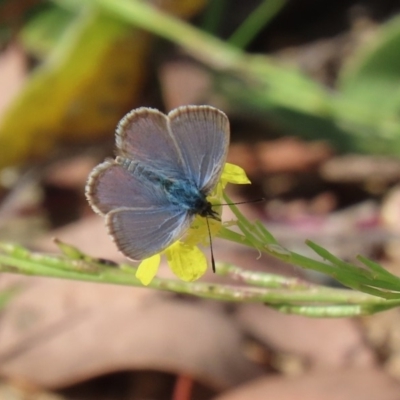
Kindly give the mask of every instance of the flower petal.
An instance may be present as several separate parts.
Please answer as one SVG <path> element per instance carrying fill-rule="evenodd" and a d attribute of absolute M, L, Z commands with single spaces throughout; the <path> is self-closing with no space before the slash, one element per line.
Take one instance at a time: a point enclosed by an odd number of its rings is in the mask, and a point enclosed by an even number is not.
<path fill-rule="evenodd" d="M 188 245 L 179 241 L 173 244 L 165 251 L 168 263 L 171 269 L 177 277 L 184 281 L 193 281 L 201 277 L 207 271 L 207 261 L 205 256 L 197 246 Z"/>
<path fill-rule="evenodd" d="M 222 222 L 209 218 L 208 219 L 208 226 L 206 218 L 197 215 L 194 220 L 191 226 L 184 239 L 184 243 L 190 246 L 194 246 L 200 244 L 205 246 L 209 246 L 210 232 L 212 237 L 217 235 L 220 230 L 222 226 Z"/>
<path fill-rule="evenodd" d="M 156 254 L 144 260 L 140 263 L 136 273 L 136 278 L 140 280 L 143 285 L 149 285 L 156 274 L 158 270 L 160 262 L 161 256 L 160 258 L 160 254 Z"/>
<path fill-rule="evenodd" d="M 247 176 L 246 175 L 245 171 L 240 167 L 234 164 L 226 163 L 224 167 L 223 172 L 221 177 L 221 181 L 224 183 L 243 184 L 247 184 L 251 183 Z"/>

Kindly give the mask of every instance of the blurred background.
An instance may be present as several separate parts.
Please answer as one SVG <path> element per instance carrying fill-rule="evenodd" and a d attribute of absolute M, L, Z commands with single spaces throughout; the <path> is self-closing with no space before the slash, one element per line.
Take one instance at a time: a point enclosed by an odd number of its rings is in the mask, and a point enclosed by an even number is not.
<path fill-rule="evenodd" d="M 53 237 L 72 244 L 94 257 L 124 261 L 107 235 L 103 220 L 92 212 L 85 199 L 84 188 L 88 174 L 96 164 L 113 155 L 115 126 L 125 113 L 135 107 L 149 106 L 165 112 L 184 104 L 210 104 L 223 110 L 230 117 L 232 137 L 228 161 L 244 167 L 253 185 L 228 189 L 235 202 L 265 198 L 265 202 L 240 206 L 249 219 L 260 219 L 285 248 L 311 256 L 303 241 L 310 238 L 345 260 L 352 260 L 359 253 L 377 260 L 394 274 L 400 275 L 400 14 L 400 2 L 392 0 L 338 0 L 332 3 L 313 0 L 152 0 L 0 0 L 0 241 L 14 242 L 44 252 L 56 252 Z M 396 310 L 358 319 L 312 319 L 281 314 L 259 304 L 232 305 L 140 289 L 1 274 L 0 295 L 18 284 L 19 292 L 0 308 L 0 399 L 82 400 L 189 399 L 254 400 L 263 399 L 394 400 L 400 398 L 400 314 Z M 336 282 L 279 262 L 242 247 L 214 240 L 216 261 L 230 261 L 244 268 L 296 276 L 332 286 Z M 205 281 L 227 282 L 209 273 Z M 171 276 L 166 268 L 161 268 L 160 275 Z"/>

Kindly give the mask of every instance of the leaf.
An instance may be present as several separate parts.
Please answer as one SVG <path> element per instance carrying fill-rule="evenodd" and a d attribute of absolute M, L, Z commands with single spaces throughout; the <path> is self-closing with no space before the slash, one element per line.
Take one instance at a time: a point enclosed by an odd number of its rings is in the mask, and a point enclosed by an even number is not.
<path fill-rule="evenodd" d="M 63 36 L 62 40 L 44 63 L 33 72 L 29 80 L 21 93 L 8 109 L 0 126 L 0 149 L 7 149 L 0 158 L 0 168 L 24 162 L 26 159 L 42 157 L 61 140 L 69 142 L 80 142 L 111 133 L 120 118 L 134 102 L 144 81 L 146 56 L 149 48 L 149 36 L 142 32 L 131 28 L 110 17 L 86 10 L 76 17 Z"/>
<path fill-rule="evenodd" d="M 374 42 L 368 42 L 357 51 L 347 64 L 341 71 L 338 84 L 342 94 L 353 101 L 358 102 L 370 106 L 373 113 L 377 111 L 390 114 L 399 110 L 400 104 L 400 87 L 399 83 L 400 77 L 400 17 L 396 17 L 384 26 L 375 38 Z"/>
<path fill-rule="evenodd" d="M 339 117 L 345 112 L 352 111 L 354 115 L 358 115 L 360 123 L 352 125 L 351 128 L 359 133 L 357 147 L 362 150 L 377 153 L 396 154 L 400 148 L 400 144 L 398 139 L 400 132 L 400 119 L 399 115 L 400 107 L 400 17 L 396 17 L 384 26 L 372 42 L 368 42 L 357 51 L 353 57 L 341 71 L 338 82 L 340 104 L 338 107 Z"/>
<path fill-rule="evenodd" d="M 49 388 L 71 385 L 103 374 L 125 370 L 154 370 L 180 374 L 191 374 L 193 378 L 217 388 L 231 387 L 261 375 L 261 368 L 245 357 L 241 350 L 243 338 L 241 331 L 229 315 L 223 311 L 213 310 L 203 302 L 189 302 L 140 288 L 124 287 L 28 277 L 3 276 L 2 284 L 17 283 L 26 289 L 9 306 L 0 326 L 0 372 L 2 376 L 11 379 L 24 378 L 24 382 L 40 387 Z"/>
<path fill-rule="evenodd" d="M 355 101 L 349 96 L 328 90 L 297 69 L 282 63 L 278 65 L 273 58 L 246 54 L 222 41 L 174 18 L 141 1 L 81 0 L 81 3 L 93 4 L 126 22 L 147 30 L 179 45 L 197 59 L 215 70 L 218 74 L 216 81 L 217 87 L 231 102 L 237 106 L 237 110 L 248 114 L 257 112 L 270 120 L 275 119 L 284 126 L 307 138 L 326 139 L 335 144 L 338 149 L 348 151 L 361 151 L 374 153 L 399 155 L 400 151 L 400 120 L 393 114 L 383 113 L 373 109 L 369 104 Z M 397 54 L 397 46 L 391 46 L 392 51 Z"/>
<path fill-rule="evenodd" d="M 263 400 L 267 398 L 283 400 L 293 399 L 300 400 L 322 399 L 327 400 L 351 400 L 356 399 L 371 400 L 375 399 L 384 400 L 392 400 L 397 399 L 400 385 L 380 368 L 371 365 L 362 367 L 356 366 L 350 367 L 323 369 L 316 368 L 293 376 L 293 370 L 288 369 L 288 376 L 267 376 L 216 397 L 215 400 Z M 359 349 L 353 349 L 354 353 Z M 292 361 L 291 365 L 297 365 Z"/>

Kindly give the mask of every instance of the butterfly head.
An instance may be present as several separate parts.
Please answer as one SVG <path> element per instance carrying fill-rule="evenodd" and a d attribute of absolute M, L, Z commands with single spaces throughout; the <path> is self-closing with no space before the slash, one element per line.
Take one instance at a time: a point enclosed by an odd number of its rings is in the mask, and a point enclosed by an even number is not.
<path fill-rule="evenodd" d="M 199 204 L 197 210 L 196 208 L 196 213 L 200 215 L 201 217 L 215 219 L 213 220 L 221 221 L 221 219 L 219 213 L 214 210 L 213 211 L 212 205 L 209 201 L 205 200 L 202 204 Z"/>

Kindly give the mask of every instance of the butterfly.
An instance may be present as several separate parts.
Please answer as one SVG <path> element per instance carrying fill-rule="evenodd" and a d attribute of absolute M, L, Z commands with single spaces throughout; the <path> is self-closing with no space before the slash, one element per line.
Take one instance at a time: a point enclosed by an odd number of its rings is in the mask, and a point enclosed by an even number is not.
<path fill-rule="evenodd" d="M 95 212 L 105 217 L 107 229 L 119 250 L 128 258 L 134 260 L 142 260 L 162 251 L 181 238 L 186 233 L 197 214 L 205 218 L 220 219 L 207 198 L 215 188 L 220 178 L 226 160 L 230 137 L 229 119 L 222 111 L 210 106 L 182 106 L 173 110 L 166 115 L 155 109 L 142 107 L 131 111 L 119 122 L 116 131 L 116 158 L 107 160 L 95 167 L 89 176 L 85 191 L 87 199 Z"/>

